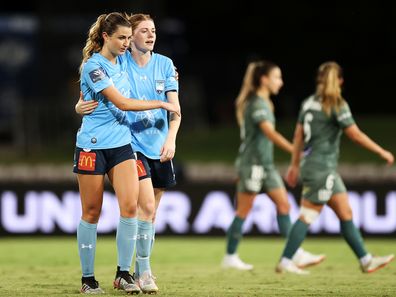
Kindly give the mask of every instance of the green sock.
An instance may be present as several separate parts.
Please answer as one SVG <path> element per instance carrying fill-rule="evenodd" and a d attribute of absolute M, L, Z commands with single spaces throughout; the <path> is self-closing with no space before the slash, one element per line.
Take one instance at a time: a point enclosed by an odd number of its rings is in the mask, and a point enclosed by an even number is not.
<path fill-rule="evenodd" d="M 359 259 L 366 255 L 367 253 L 366 249 L 365 249 L 362 237 L 359 230 L 357 229 L 352 220 L 347 220 L 349 221 L 340 221 L 341 229 L 341 233 L 346 241 L 353 251 L 358 258 Z"/>
<path fill-rule="evenodd" d="M 293 224 L 293 225 L 288 235 L 286 245 L 282 254 L 282 257 L 289 258 L 287 259 L 292 259 L 293 256 L 305 238 L 309 227 L 310 226 L 299 219 Z"/>
<path fill-rule="evenodd" d="M 244 220 L 244 219 L 240 218 L 237 216 L 235 216 L 234 219 L 227 232 L 227 254 L 233 254 L 236 252 L 239 242 L 242 237 L 242 228 Z"/>
<path fill-rule="evenodd" d="M 284 215 L 280 214 L 278 214 L 277 217 L 277 221 L 279 230 L 281 235 L 286 238 L 290 230 L 291 226 L 291 222 L 289 214 Z"/>

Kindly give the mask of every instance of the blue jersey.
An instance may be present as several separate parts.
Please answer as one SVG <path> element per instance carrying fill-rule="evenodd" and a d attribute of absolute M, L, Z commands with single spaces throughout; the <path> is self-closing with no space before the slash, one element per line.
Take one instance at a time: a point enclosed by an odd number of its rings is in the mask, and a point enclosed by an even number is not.
<path fill-rule="evenodd" d="M 131 97 L 130 80 L 126 70 L 128 65 L 125 55 L 117 56 L 117 64 L 113 64 L 99 53 L 94 53 L 92 57 L 84 64 L 81 75 L 81 91 L 83 92 L 84 100 L 96 100 L 99 104 L 97 108 L 90 114 L 83 117 L 81 126 L 77 134 L 77 147 L 89 149 L 106 149 L 119 147 L 127 144 L 131 142 L 131 134 L 126 119 L 126 112 L 119 109 L 99 92 L 113 85 L 126 97 Z"/>
<path fill-rule="evenodd" d="M 128 62 L 128 70 L 131 81 L 132 97 L 143 100 L 158 100 L 167 101 L 166 92 L 171 91 L 178 91 L 178 83 L 175 78 L 175 70 L 172 60 L 160 54 L 152 53 L 150 60 L 144 67 L 138 66 L 132 57 L 131 53 L 127 52 L 126 55 Z M 168 112 L 163 109 L 155 109 L 151 110 L 137 112 L 131 111 L 127 113 L 128 120 L 132 135 L 132 146 L 134 150 L 140 152 L 150 159 L 160 159 L 160 150 L 164 143 L 168 133 Z"/>

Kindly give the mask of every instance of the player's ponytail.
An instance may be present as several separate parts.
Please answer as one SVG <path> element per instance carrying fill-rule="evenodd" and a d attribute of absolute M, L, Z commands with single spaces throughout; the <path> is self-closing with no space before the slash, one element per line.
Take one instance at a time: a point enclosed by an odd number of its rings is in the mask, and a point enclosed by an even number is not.
<path fill-rule="evenodd" d="M 261 80 L 262 76 L 268 76 L 272 69 L 278 67 L 277 65 L 272 62 L 268 61 L 260 60 L 262 61 L 253 62 L 249 63 L 243 81 L 240 91 L 237 97 L 235 102 L 236 110 L 236 115 L 237 121 L 239 126 L 242 126 L 244 114 L 248 100 L 255 94 L 261 85 Z M 269 103 L 272 110 L 274 109 L 272 102 L 267 98 Z"/>
<path fill-rule="evenodd" d="M 317 77 L 317 82 L 316 95 L 320 97 L 323 110 L 329 116 L 333 108 L 338 112 L 344 101 L 341 92 L 341 83 L 343 79 L 342 74 L 342 68 L 335 62 L 326 62 L 319 66 Z"/>
<path fill-rule="evenodd" d="M 99 16 L 95 22 L 91 27 L 89 31 L 85 46 L 83 49 L 83 59 L 79 69 L 80 73 L 85 62 L 95 53 L 100 52 L 104 44 L 103 33 L 106 32 L 110 36 L 116 31 L 119 26 L 132 27 L 129 21 L 129 17 L 126 13 L 113 12 L 109 14 L 103 14 Z"/>

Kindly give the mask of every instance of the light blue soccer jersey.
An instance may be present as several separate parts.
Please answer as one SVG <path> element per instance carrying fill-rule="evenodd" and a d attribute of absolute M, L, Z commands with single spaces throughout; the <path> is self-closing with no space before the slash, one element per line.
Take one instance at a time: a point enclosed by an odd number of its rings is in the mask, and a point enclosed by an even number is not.
<path fill-rule="evenodd" d="M 131 79 L 132 98 L 144 100 L 158 100 L 167 101 L 166 92 L 171 91 L 178 91 L 178 83 L 175 78 L 175 70 L 172 60 L 160 54 L 152 53 L 150 60 L 144 67 L 138 66 L 132 57 L 131 53 L 127 52 L 126 55 L 128 62 L 128 72 Z M 168 131 L 168 112 L 163 109 L 155 109 L 138 112 L 131 111 L 127 113 L 128 120 L 132 135 L 132 146 L 134 150 L 140 152 L 150 159 L 160 159 L 160 150 L 165 141 Z"/>
<path fill-rule="evenodd" d="M 113 85 L 119 90 L 122 95 L 128 98 L 131 97 L 130 81 L 126 70 L 128 65 L 125 55 L 117 57 L 117 64 L 113 64 L 99 53 L 94 53 L 92 57 L 84 64 L 81 76 L 81 82 L 80 86 L 85 100 L 96 100 L 99 104 L 97 108 L 90 114 L 83 117 L 81 126 L 77 134 L 77 147 L 91 149 L 106 149 L 119 147 L 127 144 L 131 142 L 131 134 L 128 126 L 126 122 L 126 112 L 120 110 L 116 107 L 99 92 Z"/>

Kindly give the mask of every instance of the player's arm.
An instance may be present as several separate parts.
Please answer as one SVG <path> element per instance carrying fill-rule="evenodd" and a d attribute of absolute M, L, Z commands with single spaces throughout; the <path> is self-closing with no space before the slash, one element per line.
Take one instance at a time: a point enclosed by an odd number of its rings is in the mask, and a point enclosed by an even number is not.
<path fill-rule="evenodd" d="M 353 141 L 360 145 L 361 146 L 373 152 L 378 155 L 387 162 L 388 166 L 389 165 L 393 164 L 394 160 L 394 157 L 392 153 L 384 149 L 375 142 L 370 138 L 363 132 L 362 132 L 356 124 L 352 124 L 344 129 L 345 134 Z"/>
<path fill-rule="evenodd" d="M 291 162 L 287 171 L 285 179 L 289 186 L 294 187 L 296 186 L 298 180 L 299 172 L 299 167 L 301 155 L 301 153 L 303 146 L 303 126 L 299 123 L 297 123 L 294 134 L 293 143 L 293 148 Z"/>
<path fill-rule="evenodd" d="M 289 153 L 292 153 L 293 149 L 293 145 L 285 138 L 278 132 L 275 130 L 274 126 L 271 122 L 266 120 L 267 121 L 261 121 L 259 125 L 261 130 L 266 136 L 269 139 L 276 145 L 280 148 Z"/>
<path fill-rule="evenodd" d="M 80 96 L 75 106 L 75 110 L 77 114 L 82 115 L 82 116 L 85 115 L 92 113 L 98 105 L 98 102 L 94 100 L 92 100 L 84 101 L 83 94 L 80 90 Z"/>
<path fill-rule="evenodd" d="M 125 111 L 141 111 L 159 108 L 165 109 L 171 112 L 175 112 L 176 114 L 180 114 L 180 107 L 170 102 L 166 102 L 159 100 L 142 100 L 131 98 L 126 98 L 112 85 L 102 90 L 101 93 L 119 109 Z"/>
<path fill-rule="evenodd" d="M 176 139 L 177 135 L 181 122 L 181 115 L 174 112 L 170 112 L 169 119 L 169 128 L 167 136 L 163 146 L 162 147 L 160 153 L 160 161 L 163 162 L 173 159 L 175 154 L 176 146 Z M 180 109 L 180 105 L 177 91 L 170 91 L 166 93 L 168 102 L 173 104 Z"/>

